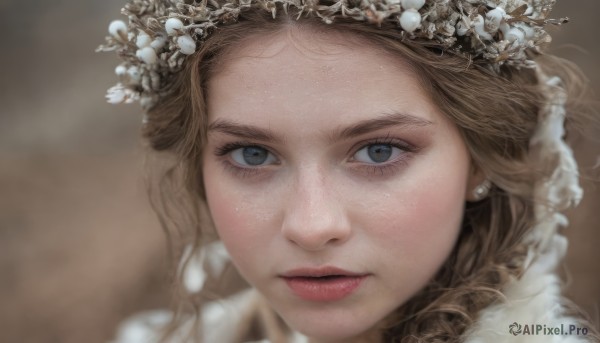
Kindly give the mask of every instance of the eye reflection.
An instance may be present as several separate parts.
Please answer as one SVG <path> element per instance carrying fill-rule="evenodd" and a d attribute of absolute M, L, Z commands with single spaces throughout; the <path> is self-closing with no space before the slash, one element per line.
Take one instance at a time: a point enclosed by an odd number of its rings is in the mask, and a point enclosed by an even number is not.
<path fill-rule="evenodd" d="M 389 144 L 371 144 L 357 151 L 353 158 L 356 160 L 365 163 L 382 163 L 386 162 L 391 159 L 399 156 L 402 150 Z"/>

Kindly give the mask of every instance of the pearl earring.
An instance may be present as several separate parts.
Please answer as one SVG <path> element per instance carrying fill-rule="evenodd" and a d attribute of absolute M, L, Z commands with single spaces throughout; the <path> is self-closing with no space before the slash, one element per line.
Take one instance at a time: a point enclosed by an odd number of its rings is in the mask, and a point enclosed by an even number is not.
<path fill-rule="evenodd" d="M 475 201 L 479 201 L 483 199 L 488 195 L 492 185 L 490 181 L 487 179 L 479 185 L 474 189 L 473 194 Z"/>

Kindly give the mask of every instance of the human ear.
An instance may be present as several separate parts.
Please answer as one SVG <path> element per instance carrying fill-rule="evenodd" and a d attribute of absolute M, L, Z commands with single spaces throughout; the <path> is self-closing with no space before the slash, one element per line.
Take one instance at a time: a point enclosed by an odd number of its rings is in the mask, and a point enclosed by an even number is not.
<path fill-rule="evenodd" d="M 486 176 L 484 172 L 479 167 L 472 163 L 471 166 L 469 176 L 465 193 L 465 197 L 466 201 L 473 202 L 479 201 L 483 199 L 487 196 L 492 185 L 490 181 Z"/>

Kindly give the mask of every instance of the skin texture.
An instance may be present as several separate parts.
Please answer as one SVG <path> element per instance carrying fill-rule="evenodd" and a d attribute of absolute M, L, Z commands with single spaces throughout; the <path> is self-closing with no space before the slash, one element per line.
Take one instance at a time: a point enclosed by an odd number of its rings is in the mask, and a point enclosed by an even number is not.
<path fill-rule="evenodd" d="M 259 290 L 290 327 L 308 336 L 315 342 L 374 342 L 381 340 L 376 329 L 383 319 L 426 285 L 447 258 L 458 236 L 465 202 L 481 179 L 473 170 L 468 152 L 457 128 L 432 103 L 409 68 L 397 57 L 393 57 L 341 34 L 324 34 L 291 28 L 267 37 L 255 37 L 229 53 L 229 59 L 210 81 L 208 90 L 209 136 L 203 159 L 203 175 L 209 208 L 217 231 L 242 275 Z M 280 275 L 295 268 L 333 266 L 368 276 L 352 294 L 338 301 L 322 302 L 304 300 L 293 293 Z M 224 145 L 238 142 L 243 145 L 260 147 L 270 154 L 261 165 L 248 165 L 240 148 L 223 149 Z M 369 126 L 375 131 L 343 129 L 376 118 L 392 118 L 391 113 L 401 113 L 402 124 Z M 393 150 L 390 158 L 382 163 L 373 161 L 366 150 L 374 144 L 381 144 Z M 348 133 L 344 138 L 337 137 L 340 132 Z"/>

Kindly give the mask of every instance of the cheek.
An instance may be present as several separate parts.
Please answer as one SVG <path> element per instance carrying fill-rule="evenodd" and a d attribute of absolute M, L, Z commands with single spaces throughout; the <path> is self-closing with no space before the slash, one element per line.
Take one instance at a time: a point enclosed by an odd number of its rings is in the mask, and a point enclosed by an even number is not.
<path fill-rule="evenodd" d="M 266 193 L 244 191 L 240 185 L 230 177 L 226 173 L 220 166 L 215 163 L 207 162 L 204 167 L 204 180 L 206 195 L 211 216 L 218 234 L 241 273 L 246 275 L 245 271 L 249 266 L 259 264 L 255 260 L 260 259 L 260 255 L 255 252 L 260 251 L 272 241 L 273 235 L 268 224 L 273 218 L 273 207 L 258 205 L 263 204 L 269 204 L 270 200 Z M 251 276 L 245 275 L 251 280 Z"/>
<path fill-rule="evenodd" d="M 248 203 L 243 201 L 239 194 L 231 190 L 225 179 L 216 181 L 213 177 L 211 180 L 211 185 L 206 187 L 206 194 L 211 215 L 218 234 L 226 246 L 244 247 L 243 242 L 247 241 L 248 243 L 255 242 L 260 233 L 258 230 L 247 230 L 243 228 L 248 226 L 250 208 L 246 207 Z M 228 249 L 232 252 L 240 251 L 238 249 Z"/>
<path fill-rule="evenodd" d="M 448 229 L 460 226 L 461 221 L 464 209 L 464 192 L 465 182 L 464 178 L 459 178 L 447 177 L 436 175 L 428 175 L 424 173 L 419 179 L 415 181 L 411 187 L 410 195 L 407 195 L 410 203 L 405 214 L 408 219 L 408 223 L 413 223 L 407 229 L 413 228 L 416 234 L 426 239 L 433 235 L 443 235 L 445 231 L 456 231 Z"/>
<path fill-rule="evenodd" d="M 463 205 L 460 199 L 464 193 L 464 189 L 448 184 L 438 184 L 430 179 L 412 192 L 410 199 L 410 205 L 398 212 L 401 216 L 400 220 L 401 226 L 392 228 L 403 233 L 398 238 L 407 243 L 407 251 L 414 251 L 418 256 L 423 247 L 439 250 L 451 245 L 460 227 L 463 213 Z"/>
<path fill-rule="evenodd" d="M 392 255 L 386 260 L 387 267 L 393 270 L 398 268 L 398 262 L 418 280 L 425 282 L 435 273 L 444 262 L 454 246 L 460 230 L 464 211 L 464 196 L 467 178 L 468 164 L 464 163 L 455 168 L 418 168 L 414 174 L 395 187 L 391 197 L 400 200 L 382 210 L 383 215 L 378 217 L 379 223 L 374 226 L 381 228 L 378 245 L 385 245 Z M 438 166 L 445 165 L 439 162 Z"/>

